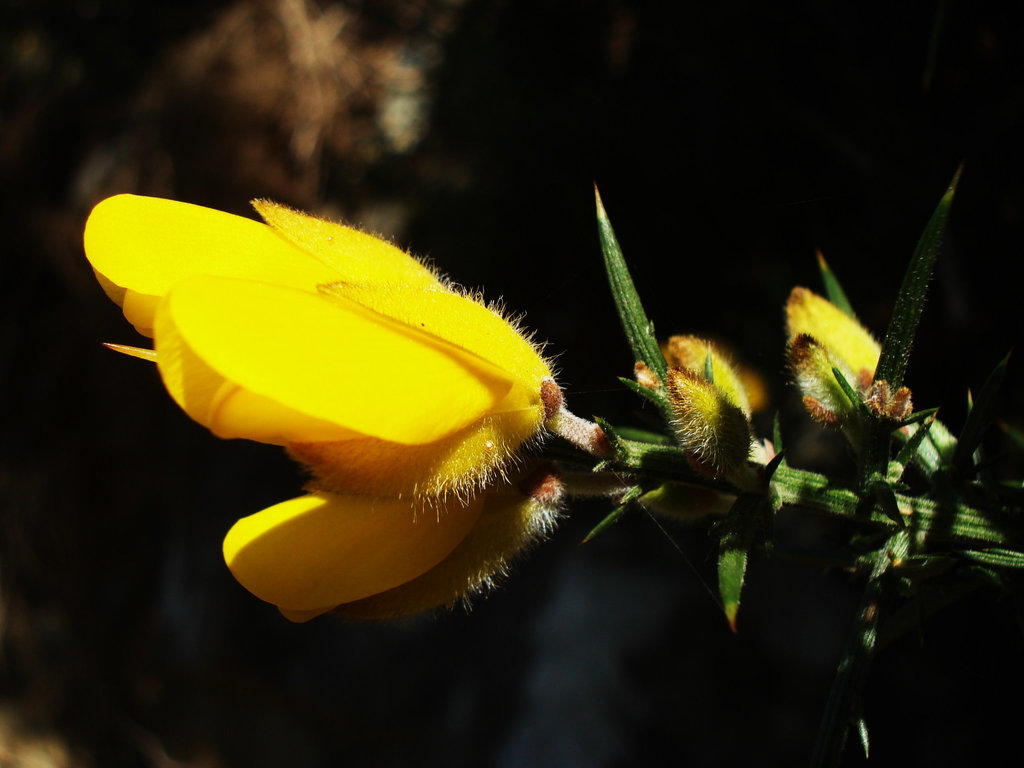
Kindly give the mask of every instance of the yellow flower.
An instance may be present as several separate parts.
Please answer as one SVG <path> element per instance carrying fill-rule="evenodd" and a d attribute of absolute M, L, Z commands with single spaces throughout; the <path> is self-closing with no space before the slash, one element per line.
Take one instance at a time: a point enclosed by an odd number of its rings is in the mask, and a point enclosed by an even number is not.
<path fill-rule="evenodd" d="M 528 496 L 516 486 L 500 483 L 466 503 L 452 498 L 439 510 L 410 515 L 409 505 L 399 500 L 315 493 L 287 501 L 238 521 L 224 539 L 224 556 L 235 578 L 256 596 L 277 606 L 292 621 L 304 621 L 328 611 L 359 619 L 382 619 L 414 614 L 470 597 L 492 587 L 506 572 L 512 558 L 553 529 L 561 490 L 554 476 L 544 472 L 546 487 Z"/>
<path fill-rule="evenodd" d="M 250 439 L 284 446 L 313 472 L 315 494 L 288 501 L 238 522 L 225 541 L 225 557 L 248 589 L 298 618 L 385 591 L 422 576 L 458 548 L 495 502 L 479 493 L 505 477 L 521 446 L 542 434 L 548 413 L 540 391 L 553 385 L 551 370 L 534 344 L 498 312 L 457 289 L 405 252 L 373 236 L 262 200 L 253 203 L 267 224 L 200 207 L 160 199 L 120 195 L 97 204 L 85 226 L 85 250 L 102 286 L 140 333 L 154 338 L 156 364 L 168 392 L 189 416 L 221 437 Z M 120 348 L 138 356 L 152 356 L 144 350 Z"/>
<path fill-rule="evenodd" d="M 454 289 L 402 250 L 361 232 L 263 201 L 254 204 L 270 225 L 216 211 L 161 199 L 121 195 L 97 204 L 85 227 L 85 251 L 102 285 L 140 332 L 154 337 L 158 368 L 169 393 L 188 415 L 219 436 L 283 445 L 310 467 L 324 490 L 391 496 L 469 494 L 500 474 L 522 444 L 540 433 L 546 413 L 540 396 L 541 382 L 553 374 L 535 346 L 500 314 Z"/>

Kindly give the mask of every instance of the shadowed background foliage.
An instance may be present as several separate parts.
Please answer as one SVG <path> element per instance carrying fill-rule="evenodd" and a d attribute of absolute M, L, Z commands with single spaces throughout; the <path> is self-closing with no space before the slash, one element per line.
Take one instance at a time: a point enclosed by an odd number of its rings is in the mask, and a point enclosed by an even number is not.
<path fill-rule="evenodd" d="M 818 288 L 813 249 L 822 248 L 866 324 L 880 334 L 915 240 L 960 161 L 966 165 L 908 379 L 919 408 L 938 404 L 952 427 L 963 419 L 965 395 L 1021 337 L 1017 262 L 1024 244 L 1024 88 L 1020 10 L 1012 2 L 698 3 L 555 0 L 131 2 L 127 0 L 4 0 L 0 5 L 0 579 L 0 764 L 7 766 L 598 766 L 684 764 L 804 764 L 858 596 L 846 576 L 778 558 L 753 562 L 737 637 L 731 634 L 706 584 L 714 582 L 705 525 L 661 529 L 638 513 L 585 547 L 575 545 L 606 510 L 599 504 L 578 504 L 555 537 L 520 566 L 506 588 L 464 613 L 383 625 L 350 624 L 330 617 L 292 626 L 235 584 L 220 559 L 220 538 L 235 519 L 294 494 L 302 477 L 276 448 L 217 441 L 178 412 L 148 365 L 106 352 L 100 341 L 138 341 L 96 284 L 81 252 L 81 228 L 92 204 L 117 191 L 165 196 L 245 214 L 250 198 L 266 197 L 361 224 L 428 256 L 453 277 L 522 312 L 557 359 L 572 410 L 635 423 L 638 402 L 615 382 L 632 367 L 600 268 L 591 185 L 597 183 L 658 331 L 712 334 L 765 376 L 796 465 L 847 472 L 841 445 L 809 427 L 782 379 L 781 306 L 794 283 Z M 881 651 L 864 696 L 875 756 L 887 764 L 962 766 L 1017 747 L 1015 709 L 991 698 L 1024 682 L 1019 604 L 994 590 L 977 592 Z M 820 548 L 839 538 L 832 527 L 784 512 L 778 533 L 791 545 Z M 1012 362 L 1002 416 L 1018 425 L 1024 416 L 1022 378 Z M 997 435 L 989 447 L 1008 471 L 1022 466 Z"/>

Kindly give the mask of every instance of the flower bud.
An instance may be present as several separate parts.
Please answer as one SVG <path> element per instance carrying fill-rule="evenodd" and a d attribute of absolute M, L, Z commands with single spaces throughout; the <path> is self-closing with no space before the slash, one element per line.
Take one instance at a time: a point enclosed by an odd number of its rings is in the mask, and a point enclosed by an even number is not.
<path fill-rule="evenodd" d="M 713 343 L 693 335 L 677 335 L 669 338 L 666 347 L 666 358 L 671 366 L 684 369 L 703 377 L 708 358 L 710 358 L 711 380 L 719 391 L 749 418 L 752 410 L 748 392 L 740 372 Z"/>
<path fill-rule="evenodd" d="M 677 438 L 685 449 L 694 469 L 703 474 L 716 477 L 725 476 L 743 464 L 748 456 L 751 440 L 750 424 L 744 412 L 715 384 L 696 373 L 686 369 L 670 368 L 668 380 L 668 392 L 675 416 L 672 426 Z"/>
<path fill-rule="evenodd" d="M 825 299 L 802 287 L 796 287 L 792 291 L 785 307 L 787 338 L 791 342 L 798 336 L 805 334 L 813 338 L 827 353 L 833 365 L 841 370 L 851 385 L 864 391 L 871 383 L 880 353 L 880 345 L 859 322 Z"/>
<path fill-rule="evenodd" d="M 838 370 L 875 416 L 899 422 L 912 411 L 910 390 L 904 386 L 892 393 L 887 381 L 873 381 L 880 354 L 880 346 L 866 329 L 851 317 L 825 299 L 797 286 L 791 293 L 785 309 L 788 336 L 787 363 L 793 377 L 802 392 L 804 403 L 813 419 L 827 426 L 839 427 L 845 425 L 858 406 L 839 384 L 834 371 Z"/>

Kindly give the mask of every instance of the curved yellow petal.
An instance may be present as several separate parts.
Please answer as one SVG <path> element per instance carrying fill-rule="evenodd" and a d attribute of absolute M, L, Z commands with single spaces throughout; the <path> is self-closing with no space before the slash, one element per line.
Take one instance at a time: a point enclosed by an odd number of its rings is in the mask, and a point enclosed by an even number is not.
<path fill-rule="evenodd" d="M 200 277 L 182 281 L 169 292 L 156 313 L 155 340 L 159 367 L 169 392 L 191 417 L 220 434 L 219 419 L 235 413 L 230 404 L 247 400 L 240 390 L 258 397 L 263 407 L 269 400 L 284 409 L 355 432 L 409 445 L 434 441 L 466 427 L 504 402 L 514 385 L 504 371 L 440 339 L 386 318 L 354 303 L 275 285 L 215 277 Z M 323 437 L 292 435 L 287 441 L 296 442 Z M 245 410 L 231 422 L 244 425 Z"/>
<path fill-rule="evenodd" d="M 186 339 L 173 328 L 157 332 L 160 354 L 157 358 L 159 372 L 169 393 L 188 415 L 218 436 L 225 439 L 238 438 L 279 445 L 305 440 L 330 442 L 358 437 L 358 433 L 342 425 L 315 417 L 236 384 L 208 365 L 192 350 Z"/>
<path fill-rule="evenodd" d="M 321 261 L 332 266 L 337 272 L 336 280 L 361 284 L 384 284 L 418 286 L 439 286 L 434 273 L 406 252 L 388 242 L 348 226 L 296 211 L 286 206 L 266 200 L 253 200 L 252 205 L 266 222 L 284 238 Z"/>
<path fill-rule="evenodd" d="M 541 380 L 552 376 L 551 370 L 534 344 L 521 334 L 515 324 L 478 301 L 442 288 L 423 289 L 374 285 L 331 284 L 320 287 L 322 291 L 331 296 L 354 301 L 375 311 L 442 338 L 491 362 L 505 370 L 524 385 L 528 402 L 508 403 L 509 408 L 523 407 L 539 401 L 539 388 Z"/>
<path fill-rule="evenodd" d="M 317 284 L 341 279 L 334 263 L 315 258 L 260 222 L 199 206 L 169 200 L 125 194 L 109 198 L 95 206 L 86 224 L 84 236 L 85 252 L 108 296 L 122 306 L 126 317 L 143 335 L 152 336 L 153 315 L 160 298 L 177 282 L 194 275 L 213 275 L 258 280 L 313 291 Z"/>
<path fill-rule="evenodd" d="M 531 545 L 549 533 L 555 525 L 555 510 L 514 491 L 503 493 L 489 493 L 477 523 L 451 554 L 434 567 L 416 578 L 392 589 L 360 600 L 339 605 L 334 612 L 349 618 L 368 619 L 384 619 L 416 614 L 466 598 L 491 588 L 506 575 L 512 560 Z"/>
<path fill-rule="evenodd" d="M 304 612 L 315 612 L 390 589 L 415 578 L 440 562 L 462 541 L 477 521 L 484 501 L 482 497 L 467 504 L 450 504 L 436 514 L 414 513 L 410 504 L 399 500 L 325 494 L 312 494 L 280 503 L 236 522 L 226 536 L 223 545 L 224 559 L 237 580 L 254 595 L 301 617 Z"/>

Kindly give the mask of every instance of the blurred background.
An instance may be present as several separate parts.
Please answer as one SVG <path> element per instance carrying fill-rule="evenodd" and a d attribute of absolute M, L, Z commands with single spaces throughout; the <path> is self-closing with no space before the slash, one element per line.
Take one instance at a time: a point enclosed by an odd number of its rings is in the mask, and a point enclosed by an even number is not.
<path fill-rule="evenodd" d="M 476 610 L 389 624 L 356 624 L 329 617 L 294 626 L 235 584 L 221 560 L 221 538 L 235 519 L 296 494 L 301 475 L 276 448 L 218 441 L 176 410 L 151 366 L 105 351 L 101 341 L 140 342 L 94 281 L 81 249 L 81 230 L 92 204 L 119 191 L 164 196 L 245 214 L 251 197 L 265 197 L 360 224 L 427 256 L 457 280 L 523 313 L 557 359 L 572 410 L 636 425 L 638 402 L 616 382 L 632 365 L 603 276 L 594 222 L 592 183 L 597 182 L 649 313 L 661 333 L 696 332 L 723 340 L 770 385 L 771 411 L 761 416 L 762 435 L 779 409 L 793 465 L 848 473 L 841 443 L 811 427 L 782 376 L 781 306 L 796 283 L 820 290 L 813 251 L 822 248 L 865 323 L 880 335 L 916 239 L 960 162 L 966 163 L 908 378 L 917 407 L 938 406 L 954 431 L 963 421 L 966 396 L 1021 337 L 1019 262 L 1024 244 L 1024 39 L 1019 2 L 701 3 L 553 0 L 132 2 L 128 0 L 1 0 L 0 10 L 0 766 L 569 766 L 805 764 L 859 595 L 847 576 L 775 557 L 752 562 L 737 635 L 731 634 L 712 595 L 714 561 L 704 525 L 659 527 L 638 513 L 583 548 L 577 544 L 608 508 L 577 503 L 557 534 Z M 955 767 L 1018 751 L 1019 707 L 996 696 L 1024 684 L 1020 603 L 992 589 L 976 592 L 880 651 L 864 695 L 874 763 Z M 832 526 L 786 511 L 777 532 L 789 546 L 824 547 L 841 538 Z M 1001 416 L 1021 426 L 1024 396 L 1019 364 L 1012 360 Z M 998 434 L 988 447 L 1006 473 L 1022 467 Z M 865 762 L 854 744 L 845 763 Z"/>

